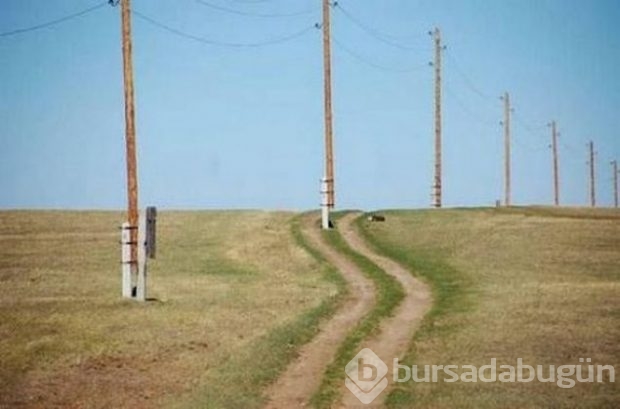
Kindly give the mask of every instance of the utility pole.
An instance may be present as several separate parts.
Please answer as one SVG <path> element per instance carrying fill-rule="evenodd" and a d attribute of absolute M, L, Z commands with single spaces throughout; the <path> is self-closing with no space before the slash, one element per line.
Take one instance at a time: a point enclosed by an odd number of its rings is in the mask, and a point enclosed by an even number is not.
<path fill-rule="evenodd" d="M 435 166 L 434 173 L 433 196 L 433 206 L 436 208 L 442 208 L 442 122 L 441 99 L 441 83 L 442 79 L 441 74 L 442 55 L 441 34 L 439 28 L 435 28 L 433 35 L 435 50 L 435 59 L 434 63 L 435 73 Z"/>
<path fill-rule="evenodd" d="M 552 131 L 552 141 L 553 163 L 553 174 L 554 196 L 554 202 L 555 206 L 559 206 L 560 201 L 559 196 L 559 178 L 558 157 L 557 140 L 558 136 L 556 122 L 552 121 L 551 125 Z"/>
<path fill-rule="evenodd" d="M 510 129 L 511 113 L 510 96 L 508 92 L 505 92 L 504 96 L 501 98 L 504 102 L 504 119 L 503 123 L 504 127 L 504 140 L 505 148 L 504 146 L 505 168 L 504 172 L 505 182 L 505 206 L 511 206 L 511 138 Z"/>
<path fill-rule="evenodd" d="M 331 44 L 330 21 L 330 4 L 329 0 L 323 0 L 322 10 L 323 14 L 323 48 L 324 70 L 324 108 L 325 130 L 325 176 L 322 183 L 323 187 L 322 220 L 322 225 L 324 229 L 330 228 L 329 211 L 334 207 L 335 203 L 333 143 L 333 124 L 332 101 L 331 62 Z"/>
<path fill-rule="evenodd" d="M 614 203 L 614 208 L 618 208 L 619 204 L 618 187 L 618 164 L 617 160 L 613 160 L 611 163 L 612 164 L 613 176 L 613 181 Z"/>
<path fill-rule="evenodd" d="M 123 64 L 125 111 L 125 133 L 126 145 L 127 179 L 128 217 L 129 226 L 131 230 L 131 258 L 132 268 L 135 269 L 137 260 L 137 252 L 138 206 L 137 158 L 136 149 L 136 139 L 135 118 L 134 95 L 132 51 L 131 24 L 131 9 L 130 0 L 120 0 L 121 6 L 122 30 L 122 42 Z"/>
<path fill-rule="evenodd" d="M 594 207 L 596 206 L 596 197 L 595 174 L 595 159 L 594 146 L 593 141 L 590 141 L 589 146 L 589 157 L 590 179 L 590 192 L 591 206 Z"/>

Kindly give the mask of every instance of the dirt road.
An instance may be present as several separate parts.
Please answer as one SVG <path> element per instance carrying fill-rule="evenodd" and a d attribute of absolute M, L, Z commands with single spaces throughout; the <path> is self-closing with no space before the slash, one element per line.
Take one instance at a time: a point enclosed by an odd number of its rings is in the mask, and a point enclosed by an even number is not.
<path fill-rule="evenodd" d="M 372 403 L 363 407 L 370 408 L 382 407 L 384 399 L 387 395 L 392 381 L 392 363 L 395 358 L 401 358 L 407 349 L 416 330 L 432 303 L 430 287 L 415 277 L 406 269 L 394 261 L 375 252 L 358 233 L 353 223 L 357 214 L 351 214 L 340 222 L 338 227 L 340 232 L 351 248 L 369 259 L 387 273 L 394 277 L 401 284 L 406 296 L 396 309 L 393 316 L 383 321 L 380 326 L 380 331 L 376 337 L 363 342 L 359 349 L 369 348 L 385 362 L 388 368 L 387 378 L 388 386 Z M 339 408 L 360 408 L 360 400 L 347 389 L 343 388 L 343 398 Z"/>
<path fill-rule="evenodd" d="M 354 327 L 373 307 L 375 302 L 374 284 L 350 261 L 341 255 L 324 242 L 321 236 L 321 231 L 316 223 L 316 215 L 304 217 L 302 231 L 311 246 L 320 251 L 330 264 L 334 266 L 346 280 L 350 294 L 337 313 L 321 327 L 318 335 L 301 349 L 299 357 L 289 366 L 276 383 L 271 386 L 267 393 L 269 400 L 268 409 L 289 409 L 305 407 L 310 397 L 318 388 L 327 365 L 332 361 L 340 345 L 348 334 Z"/>
<path fill-rule="evenodd" d="M 267 394 L 269 400 L 268 409 L 289 409 L 306 407 L 309 399 L 319 386 L 325 369 L 333 359 L 340 345 L 347 335 L 354 327 L 375 305 L 375 288 L 373 284 L 353 262 L 332 248 L 323 241 L 320 230 L 315 222 L 315 216 L 309 216 L 304 219 L 302 232 L 312 246 L 318 250 L 345 278 L 350 289 L 350 296 L 331 320 L 325 323 L 315 339 L 301 349 L 300 356 L 292 363 L 275 384 L 270 387 Z M 406 296 L 396 309 L 393 316 L 384 320 L 377 335 L 363 342 L 359 349 L 369 348 L 385 362 L 389 369 L 386 377 L 388 382 L 392 382 L 392 361 L 405 353 L 416 329 L 431 305 L 431 294 L 427 285 L 412 276 L 410 272 L 395 262 L 378 254 L 367 245 L 356 230 L 353 223 L 358 214 L 349 214 L 339 220 L 338 229 L 353 250 L 367 257 L 387 273 L 393 276 L 402 286 Z M 381 407 L 389 389 L 382 392 L 370 405 L 362 405 L 359 399 L 345 387 L 345 373 L 343 367 L 343 381 L 342 400 L 336 406 L 340 408 Z"/>

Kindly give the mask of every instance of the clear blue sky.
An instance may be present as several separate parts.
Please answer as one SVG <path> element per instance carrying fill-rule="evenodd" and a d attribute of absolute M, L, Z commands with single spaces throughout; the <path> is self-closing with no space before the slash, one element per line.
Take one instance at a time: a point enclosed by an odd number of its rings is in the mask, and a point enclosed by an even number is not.
<path fill-rule="evenodd" d="M 510 91 L 514 108 L 513 199 L 516 204 L 550 204 L 552 199 L 549 120 L 558 120 L 562 141 L 560 156 L 563 204 L 586 205 L 587 191 L 586 142 L 593 138 L 597 152 L 598 199 L 603 206 L 612 203 L 611 160 L 620 157 L 620 81 L 617 74 L 620 57 L 620 2 L 613 0 L 374 0 L 340 0 L 333 12 L 334 51 L 334 99 L 337 208 L 427 207 L 430 202 L 433 162 L 433 82 L 430 28 L 440 26 L 447 48 L 444 59 L 444 205 L 489 205 L 503 195 L 502 164 L 501 93 Z M 306 209 L 319 206 L 319 179 L 323 172 L 323 107 L 321 33 L 316 28 L 289 42 L 266 47 L 242 48 L 214 46 L 182 38 L 134 16 L 134 38 L 140 202 L 167 208 L 249 208 Z M 124 208 L 125 200 L 124 130 L 119 8 L 105 7 L 50 28 L 0 38 L 0 208 Z M 266 18 L 227 13 L 189 0 L 133 0 L 134 10 L 186 33 L 220 42 L 256 43 L 296 33 L 320 21 L 320 0 L 205 0 L 213 4 L 249 13 L 282 14 L 311 11 L 297 16 Z M 0 33 L 50 21 L 103 2 L 95 0 L 3 0 L 0 4 Z"/>

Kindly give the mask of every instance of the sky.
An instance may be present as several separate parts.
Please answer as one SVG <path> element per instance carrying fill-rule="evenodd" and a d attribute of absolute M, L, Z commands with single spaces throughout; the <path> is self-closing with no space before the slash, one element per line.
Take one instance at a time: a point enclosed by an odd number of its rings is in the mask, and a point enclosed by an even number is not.
<path fill-rule="evenodd" d="M 512 121 L 512 193 L 514 205 L 551 204 L 553 200 L 549 121 L 556 120 L 561 134 L 559 154 L 562 205 L 588 205 L 587 141 L 595 142 L 597 202 L 603 206 L 613 205 L 611 160 L 620 158 L 619 126 L 620 84 L 617 73 L 620 56 L 620 2 L 613 0 L 340 0 L 332 7 L 335 180 L 336 209 L 421 208 L 430 206 L 434 153 L 434 102 L 433 43 L 428 31 L 439 26 L 446 48 L 443 52 L 443 206 L 488 206 L 503 198 L 503 104 L 499 97 L 509 91 L 514 111 Z M 172 209 L 251 208 L 303 210 L 319 207 L 324 148 L 322 35 L 314 25 L 321 22 L 320 0 L 137 0 L 132 0 L 140 205 Z M 126 183 L 120 7 L 112 7 L 99 0 L 1 0 L 0 5 L 0 208 L 119 209 L 126 207 Z M 42 29 L 10 33 L 68 16 L 99 4 L 104 5 L 88 13 Z"/>

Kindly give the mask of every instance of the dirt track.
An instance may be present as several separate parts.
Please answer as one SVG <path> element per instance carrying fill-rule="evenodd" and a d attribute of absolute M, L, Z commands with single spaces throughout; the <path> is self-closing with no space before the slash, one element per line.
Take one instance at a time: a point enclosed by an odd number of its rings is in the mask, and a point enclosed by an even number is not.
<path fill-rule="evenodd" d="M 350 289 L 350 295 L 335 316 L 321 327 L 319 335 L 302 349 L 298 357 L 267 392 L 269 399 L 268 409 L 302 408 L 306 406 L 310 397 L 318 388 L 327 365 L 332 361 L 339 346 L 349 332 L 375 305 L 375 289 L 371 280 L 367 279 L 355 264 L 322 241 L 320 229 L 316 225 L 314 216 L 307 216 L 303 222 L 303 233 L 313 247 L 320 251 L 331 264 L 336 267 L 346 280 Z M 431 294 L 427 285 L 413 277 L 409 272 L 397 263 L 374 252 L 357 233 L 353 223 L 358 214 L 350 214 L 339 220 L 338 229 L 353 250 L 364 255 L 386 272 L 397 279 L 405 291 L 405 297 L 395 311 L 393 316 L 381 323 L 378 335 L 363 342 L 359 349 L 370 348 L 386 363 L 389 369 L 387 376 L 389 382 L 392 378 L 392 360 L 405 352 L 414 333 L 425 314 L 431 306 Z M 342 400 L 337 406 L 341 408 L 381 407 L 387 391 L 378 396 L 370 405 L 363 405 L 344 385 L 344 367 Z"/>
<path fill-rule="evenodd" d="M 372 308 L 375 302 L 375 294 L 373 282 L 365 277 L 353 263 L 341 255 L 324 242 L 321 236 L 321 231 L 315 223 L 315 215 L 304 218 L 302 229 L 304 235 L 312 247 L 320 251 L 330 264 L 337 268 L 347 282 L 350 291 L 350 295 L 333 318 L 322 326 L 318 335 L 301 349 L 299 357 L 292 363 L 275 384 L 270 387 L 267 393 L 270 402 L 266 407 L 270 409 L 291 409 L 305 407 L 312 394 L 318 389 L 324 372 L 327 366 L 334 358 L 337 350 L 347 335 L 354 327 Z"/>
<path fill-rule="evenodd" d="M 406 269 L 394 261 L 378 254 L 367 245 L 364 239 L 360 236 L 352 222 L 357 215 L 353 214 L 343 219 L 339 225 L 339 229 L 344 238 L 353 250 L 367 257 L 384 271 L 394 277 L 402 286 L 405 293 L 405 297 L 396 309 L 393 316 L 383 321 L 380 326 L 380 333 L 375 337 L 363 342 L 359 349 L 369 348 L 381 358 L 387 365 L 389 369 L 387 375 L 388 382 L 392 382 L 392 363 L 394 358 L 400 358 L 407 349 L 410 342 L 423 317 L 430 308 L 432 302 L 430 289 L 426 284 L 416 278 Z M 360 408 L 360 402 L 348 389 L 343 388 L 343 398 L 339 408 Z M 363 407 L 370 408 L 382 407 L 384 398 L 388 395 L 389 385 L 388 390 L 384 391 L 370 404 Z"/>

